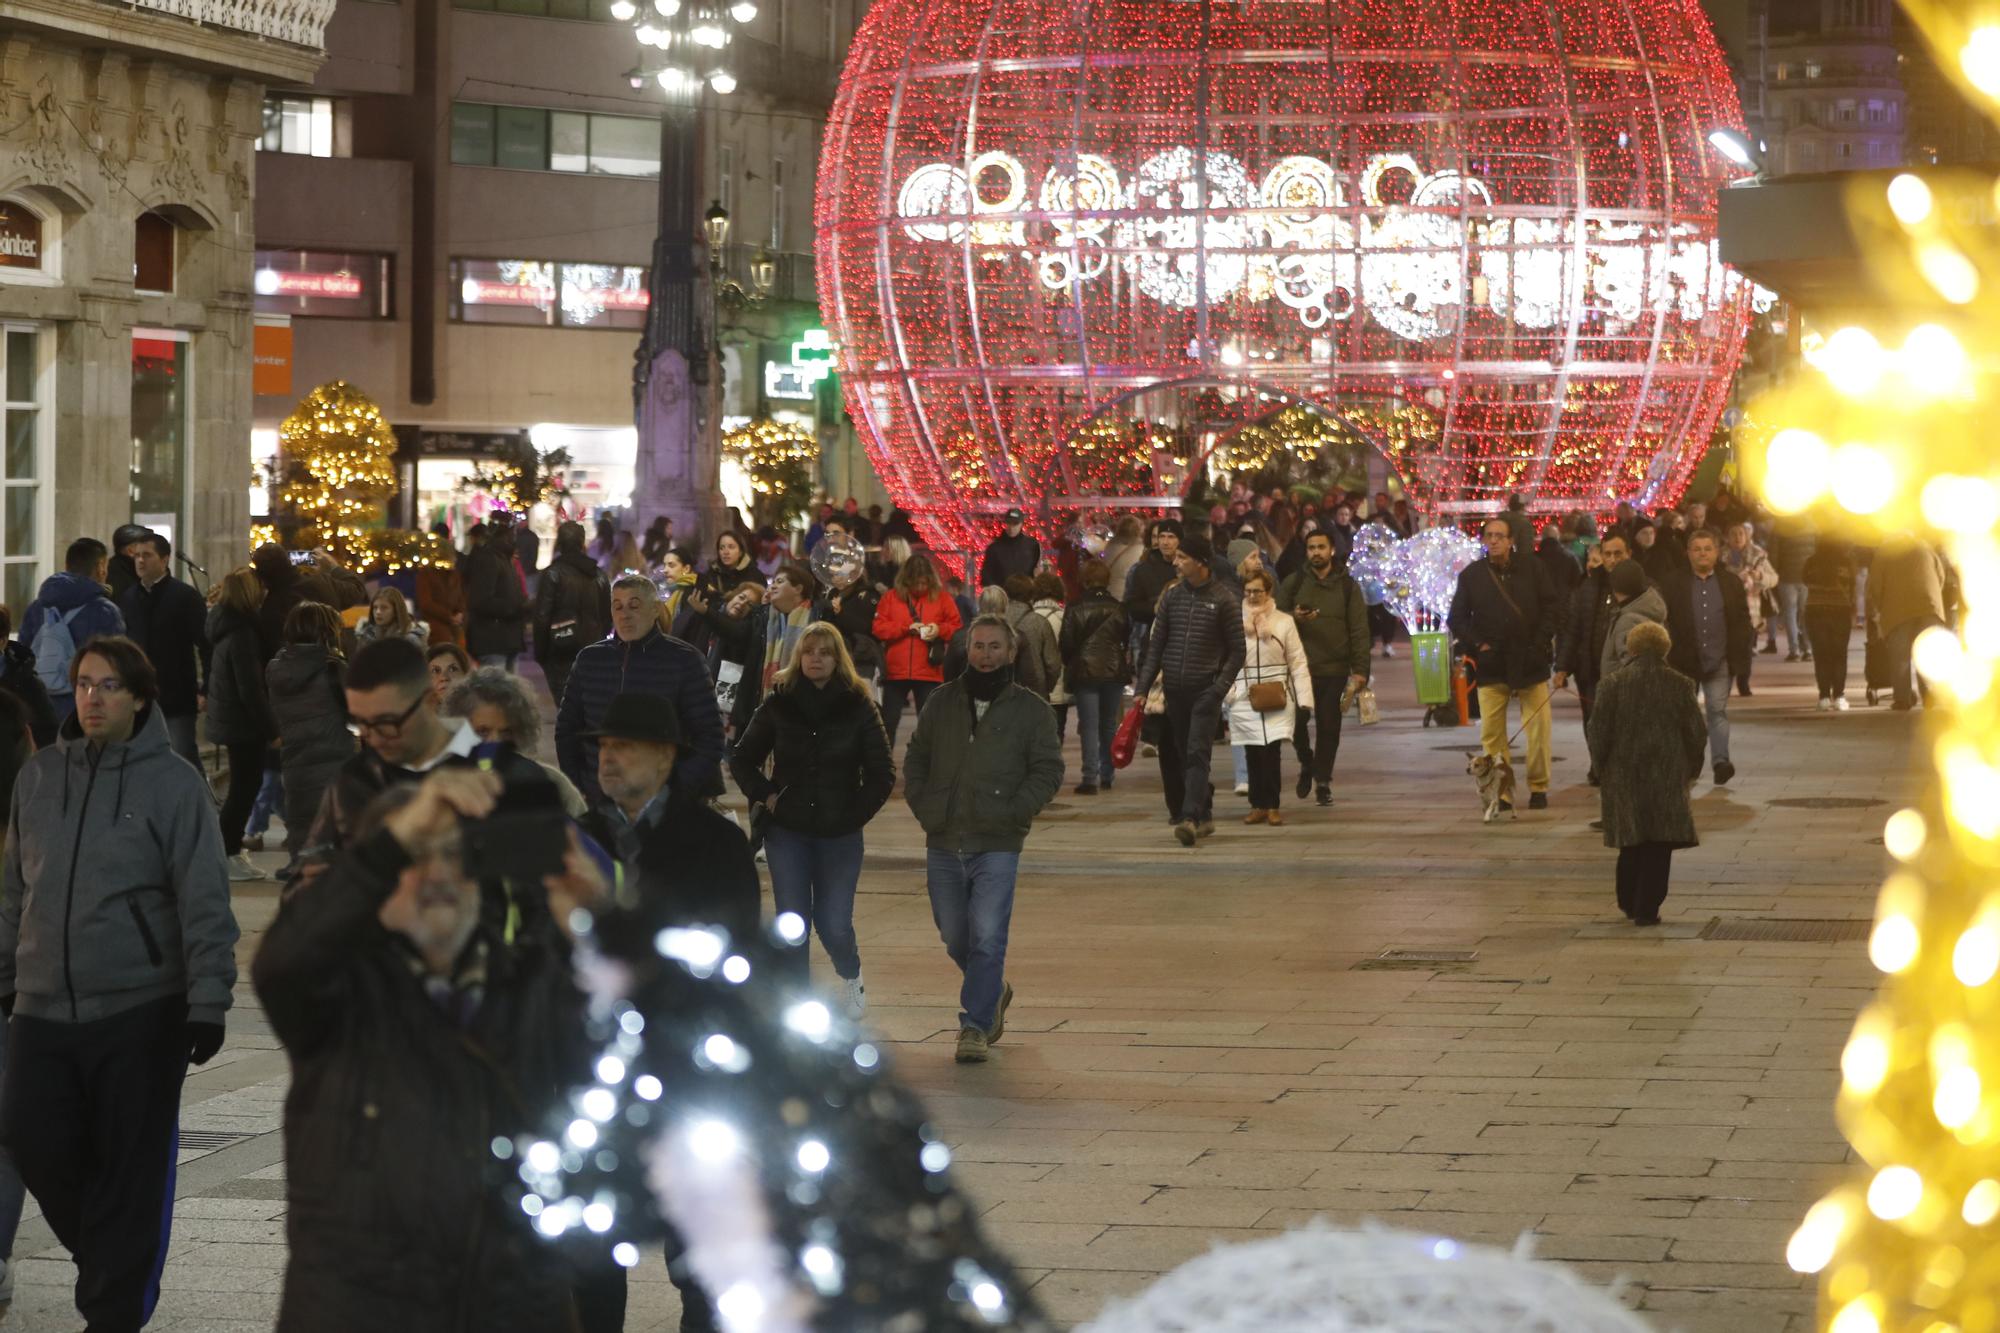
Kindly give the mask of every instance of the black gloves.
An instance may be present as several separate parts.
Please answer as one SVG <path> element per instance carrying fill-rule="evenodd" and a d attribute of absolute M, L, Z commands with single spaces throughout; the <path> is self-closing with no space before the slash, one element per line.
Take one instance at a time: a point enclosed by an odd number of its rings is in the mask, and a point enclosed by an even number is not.
<path fill-rule="evenodd" d="M 220 1023 L 189 1021 L 186 1025 L 189 1061 L 196 1065 L 206 1064 L 220 1049 L 224 1039 L 224 1026 Z"/>

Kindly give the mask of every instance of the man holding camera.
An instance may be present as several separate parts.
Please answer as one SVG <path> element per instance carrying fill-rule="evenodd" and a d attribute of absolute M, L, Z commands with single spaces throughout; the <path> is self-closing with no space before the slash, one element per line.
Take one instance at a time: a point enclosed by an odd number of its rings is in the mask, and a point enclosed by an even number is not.
<path fill-rule="evenodd" d="M 466 844 L 474 822 L 496 815 L 504 792 L 500 776 L 475 767 L 445 766 L 377 795 L 353 820 L 345 847 L 308 890 L 288 898 L 264 937 L 251 971 L 256 990 L 293 1066 L 285 1113 L 288 1259 L 279 1330 L 468 1328 L 567 1333 L 572 1325 L 572 1271 L 559 1252 L 541 1241 L 503 1187 L 514 1173 L 488 1144 L 541 1129 L 541 1116 L 587 1068 L 583 1002 L 572 973 L 568 927 L 573 908 L 597 905 L 605 883 L 572 831 L 561 871 L 542 880 L 547 907 L 526 913 L 505 936 L 482 916 L 482 886 L 467 869 Z"/>

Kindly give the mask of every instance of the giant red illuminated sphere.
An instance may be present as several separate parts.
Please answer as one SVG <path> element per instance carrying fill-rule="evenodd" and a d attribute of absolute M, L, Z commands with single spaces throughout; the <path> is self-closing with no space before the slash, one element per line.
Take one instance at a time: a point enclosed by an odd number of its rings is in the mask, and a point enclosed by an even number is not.
<path fill-rule="evenodd" d="M 818 276 L 849 407 L 883 479 L 936 547 L 975 550 L 1000 512 L 1018 505 L 1046 533 L 1082 514 L 1171 508 L 1209 450 L 1283 406 L 1306 406 L 1386 453 L 1423 509 L 1447 517 L 1492 508 L 1518 490 L 1541 512 L 1676 499 L 1711 434 L 1741 347 L 1749 289 L 1715 259 L 1716 192 L 1730 170 L 1706 136 L 1742 121 L 1715 35 L 1690 0 L 879 0 L 856 37 L 829 122 L 818 180 Z"/>

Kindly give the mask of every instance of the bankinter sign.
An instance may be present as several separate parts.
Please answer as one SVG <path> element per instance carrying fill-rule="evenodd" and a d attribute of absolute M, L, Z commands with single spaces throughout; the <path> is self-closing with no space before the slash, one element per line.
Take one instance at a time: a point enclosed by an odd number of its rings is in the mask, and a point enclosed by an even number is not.
<path fill-rule="evenodd" d="M 43 265 L 43 224 L 40 218 L 18 204 L 0 201 L 0 267 L 41 269 Z"/>

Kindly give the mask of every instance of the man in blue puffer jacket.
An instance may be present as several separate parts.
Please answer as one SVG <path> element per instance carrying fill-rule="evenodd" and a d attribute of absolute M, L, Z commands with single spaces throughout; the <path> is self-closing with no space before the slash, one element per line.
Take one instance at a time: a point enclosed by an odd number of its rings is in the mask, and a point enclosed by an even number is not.
<path fill-rule="evenodd" d="M 576 658 L 556 719 L 556 743 L 559 768 L 595 805 L 603 799 L 597 778 L 597 744 L 587 733 L 599 726 L 613 698 L 625 693 L 644 693 L 672 701 L 686 739 L 672 773 L 672 786 L 702 798 L 720 795 L 724 743 L 721 717 L 705 661 L 692 646 L 659 630 L 657 587 L 644 575 L 628 574 L 614 582 L 611 595 L 612 635 L 583 649 Z"/>
<path fill-rule="evenodd" d="M 109 596 L 105 581 L 109 559 L 106 546 L 93 538 L 81 537 L 72 542 L 66 551 L 65 570 L 46 579 L 21 618 L 19 641 L 37 660 L 37 667 L 58 719 L 68 718 L 74 708 L 68 680 L 70 661 L 62 661 L 60 671 L 44 670 L 44 661 L 52 655 L 37 648 L 37 637 L 50 622 L 57 622 L 75 647 L 98 635 L 121 635 L 126 631 L 122 614 Z"/>

